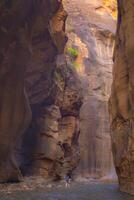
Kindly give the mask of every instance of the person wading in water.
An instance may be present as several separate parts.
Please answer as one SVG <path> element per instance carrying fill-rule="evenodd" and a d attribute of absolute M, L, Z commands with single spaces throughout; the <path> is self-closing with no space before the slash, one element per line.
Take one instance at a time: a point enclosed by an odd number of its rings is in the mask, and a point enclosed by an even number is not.
<path fill-rule="evenodd" d="M 71 178 L 71 173 L 69 171 L 64 178 L 65 182 L 65 184 L 66 188 L 70 188 Z"/>

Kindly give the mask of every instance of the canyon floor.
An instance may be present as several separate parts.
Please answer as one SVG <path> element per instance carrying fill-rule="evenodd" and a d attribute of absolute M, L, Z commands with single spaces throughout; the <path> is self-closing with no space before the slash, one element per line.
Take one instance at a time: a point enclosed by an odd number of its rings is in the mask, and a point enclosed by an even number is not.
<path fill-rule="evenodd" d="M 133 200 L 134 198 L 134 197 L 120 192 L 116 183 L 112 183 L 88 182 L 75 182 L 73 183 L 72 183 L 70 188 L 66 189 L 64 183 L 60 183 L 52 185 L 50 184 L 46 186 L 47 185 L 42 185 L 42 187 L 36 187 L 36 189 L 30 189 L 26 187 L 21 190 L 19 190 L 19 186 L 18 185 L 14 186 L 14 190 L 6 190 L 6 192 L 0 192 L 0 200 L 50 200 L 106 200 Z"/>

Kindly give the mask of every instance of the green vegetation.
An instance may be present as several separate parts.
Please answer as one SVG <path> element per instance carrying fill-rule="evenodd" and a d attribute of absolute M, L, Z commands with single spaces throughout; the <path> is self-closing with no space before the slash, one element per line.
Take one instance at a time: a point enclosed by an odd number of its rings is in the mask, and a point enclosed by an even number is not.
<path fill-rule="evenodd" d="M 56 71 L 55 73 L 55 77 L 58 82 L 64 81 L 63 80 L 63 78 L 61 74 Z"/>
<path fill-rule="evenodd" d="M 74 61 L 72 63 L 72 67 L 76 70 L 80 68 L 80 66 L 78 62 Z"/>
<path fill-rule="evenodd" d="M 72 47 L 68 47 L 67 49 L 67 53 L 71 56 L 76 59 L 78 56 L 78 50 Z"/>

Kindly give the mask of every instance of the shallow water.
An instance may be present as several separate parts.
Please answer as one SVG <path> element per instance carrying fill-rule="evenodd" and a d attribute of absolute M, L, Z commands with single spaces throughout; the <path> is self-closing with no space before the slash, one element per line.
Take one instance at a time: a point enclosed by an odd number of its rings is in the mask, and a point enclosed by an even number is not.
<path fill-rule="evenodd" d="M 131 196 L 124 193 L 121 193 L 118 188 L 118 185 L 113 183 L 108 184 L 102 183 L 73 183 L 71 186 L 71 188 L 67 189 L 63 186 L 65 185 L 58 185 L 53 188 L 49 189 L 41 189 L 30 191 L 17 191 L 10 194 L 6 194 L 2 193 L 0 195 L 0 200 L 134 200 L 134 196 Z"/>

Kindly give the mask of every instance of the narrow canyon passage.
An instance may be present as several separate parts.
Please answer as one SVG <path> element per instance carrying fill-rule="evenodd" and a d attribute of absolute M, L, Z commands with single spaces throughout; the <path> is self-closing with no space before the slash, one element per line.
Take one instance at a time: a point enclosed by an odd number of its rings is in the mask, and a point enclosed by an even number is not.
<path fill-rule="evenodd" d="M 108 102 L 111 90 L 112 78 L 113 56 L 113 52 L 115 40 L 116 20 L 111 11 L 116 12 L 116 6 L 108 10 L 103 1 L 78 0 L 80 1 L 74 0 L 71 1 L 65 1 L 65 7 L 68 13 L 67 28 L 68 38 L 67 51 L 72 48 L 78 50 L 78 55 L 74 62 L 69 60 L 68 63 L 74 66 L 80 77 L 82 84 L 82 89 L 84 98 L 83 100 L 83 104 L 80 111 L 80 135 L 79 139 L 81 156 L 79 165 L 75 173 L 82 178 L 86 177 L 99 178 L 108 178 L 114 179 L 116 176 L 113 164 L 112 152 L 111 147 L 110 127 L 109 123 Z"/>
<path fill-rule="evenodd" d="M 43 200 L 133 200 L 134 188 L 134 115 L 134 83 L 133 79 L 134 47 L 133 37 L 134 29 L 134 4 L 130 1 L 125 0 L 119 1 L 111 0 L 15 0 L 0 0 L 0 139 L 0 200 L 32 200 L 36 199 Z M 117 2 L 118 4 L 118 21 L 117 18 Z"/>

